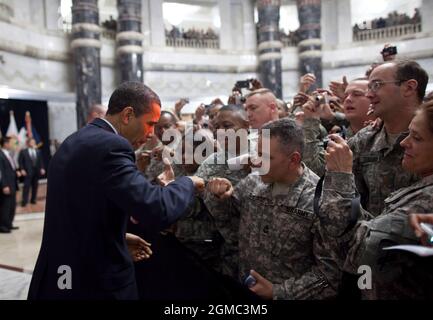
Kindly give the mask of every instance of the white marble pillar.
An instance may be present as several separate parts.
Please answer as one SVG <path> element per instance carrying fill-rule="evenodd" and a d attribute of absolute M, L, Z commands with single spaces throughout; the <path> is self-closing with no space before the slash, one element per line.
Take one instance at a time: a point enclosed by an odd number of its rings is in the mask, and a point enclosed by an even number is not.
<path fill-rule="evenodd" d="M 45 7 L 44 0 L 31 0 L 29 3 L 29 9 L 30 11 L 29 20 L 32 25 L 42 28 L 45 28 Z"/>
<path fill-rule="evenodd" d="M 62 27 L 62 20 L 61 16 L 60 11 L 61 0 L 44 0 L 45 22 L 45 28 L 49 30 L 54 30 L 61 29 Z"/>
<path fill-rule="evenodd" d="M 338 24 L 337 28 L 338 36 L 338 44 L 344 44 L 351 43 L 352 41 L 353 32 L 351 20 L 351 0 L 337 0 L 337 14 Z"/>
<path fill-rule="evenodd" d="M 75 102 L 53 101 L 47 101 L 48 108 L 48 112 L 49 130 L 50 139 L 54 140 L 55 139 L 61 142 L 67 137 L 71 134 L 77 130 L 77 121 L 76 104 Z"/>
<path fill-rule="evenodd" d="M 30 20 L 30 0 L 22 0 L 18 1 L 13 1 L 14 17 L 15 20 L 21 22 L 29 22 Z"/>
<path fill-rule="evenodd" d="M 150 0 L 142 0 L 142 24 L 143 42 L 143 46 L 148 48 L 151 44 L 151 35 L 150 16 L 151 18 L 150 9 Z"/>
<path fill-rule="evenodd" d="M 422 20 L 422 32 L 426 32 L 430 33 L 433 32 L 433 18 L 432 20 L 433 14 L 433 1 L 431 0 L 423 0 L 422 2 L 421 11 L 420 9 Z"/>
<path fill-rule="evenodd" d="M 230 0 L 218 0 L 219 12 L 221 22 L 220 33 L 220 49 L 227 50 L 232 50 L 232 30 L 231 9 Z"/>
<path fill-rule="evenodd" d="M 257 47 L 257 41 L 256 26 L 254 20 L 254 6 L 255 0 L 242 0 L 243 8 L 243 23 L 244 45 L 244 50 L 255 50 Z"/>
<path fill-rule="evenodd" d="M 347 44 L 352 42 L 352 35 L 351 8 L 351 2 L 348 0 L 322 0 L 322 16 L 321 20 L 322 30 L 322 37 L 324 46 L 333 46 L 341 44 Z"/>
<path fill-rule="evenodd" d="M 231 0 L 230 3 L 231 26 L 232 44 L 232 49 L 237 50 L 242 50 L 244 47 L 244 43 L 243 20 L 243 8 L 241 0 Z"/>
<path fill-rule="evenodd" d="M 165 32 L 163 16 L 163 6 L 162 8 L 163 0 L 149 0 L 149 6 L 150 18 L 151 40 L 152 46 L 161 47 L 165 47 Z"/>

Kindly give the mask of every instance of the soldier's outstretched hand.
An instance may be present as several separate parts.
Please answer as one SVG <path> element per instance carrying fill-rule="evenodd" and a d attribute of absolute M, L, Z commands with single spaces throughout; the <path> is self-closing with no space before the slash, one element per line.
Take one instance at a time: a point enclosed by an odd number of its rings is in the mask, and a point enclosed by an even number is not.
<path fill-rule="evenodd" d="M 222 178 L 214 178 L 208 182 L 207 187 L 208 192 L 212 193 L 212 194 L 221 199 L 225 199 L 230 197 L 233 193 L 234 189 L 231 183 L 228 179 Z"/>

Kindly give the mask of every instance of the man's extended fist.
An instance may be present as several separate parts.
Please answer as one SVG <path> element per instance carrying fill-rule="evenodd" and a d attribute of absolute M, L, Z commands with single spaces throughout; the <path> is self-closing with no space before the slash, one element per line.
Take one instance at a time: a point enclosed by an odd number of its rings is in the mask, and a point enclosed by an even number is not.
<path fill-rule="evenodd" d="M 233 193 L 234 189 L 231 183 L 228 179 L 222 178 L 214 178 L 208 182 L 207 189 L 208 191 L 217 197 L 221 199 L 224 199 L 230 197 Z"/>
<path fill-rule="evenodd" d="M 202 178 L 195 176 L 188 176 L 192 181 L 196 189 L 196 191 L 200 192 L 204 191 L 205 187 L 205 182 Z"/>

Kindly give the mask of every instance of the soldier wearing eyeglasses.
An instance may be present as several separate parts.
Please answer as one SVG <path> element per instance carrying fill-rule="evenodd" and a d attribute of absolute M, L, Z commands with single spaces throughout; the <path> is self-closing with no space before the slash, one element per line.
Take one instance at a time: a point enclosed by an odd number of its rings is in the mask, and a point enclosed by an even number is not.
<path fill-rule="evenodd" d="M 428 79 L 426 71 L 415 61 L 394 61 L 381 64 L 373 70 L 369 78 L 367 96 L 371 102 L 370 108 L 376 117 L 382 119 L 383 123 L 378 128 L 368 127 L 361 130 L 348 142 L 354 155 L 353 168 L 357 190 L 360 194 L 363 207 L 376 216 L 384 210 L 384 201 L 393 191 L 410 185 L 419 178 L 401 169 L 401 163 L 404 153 L 400 143 L 408 134 L 408 126 L 424 97 Z"/>

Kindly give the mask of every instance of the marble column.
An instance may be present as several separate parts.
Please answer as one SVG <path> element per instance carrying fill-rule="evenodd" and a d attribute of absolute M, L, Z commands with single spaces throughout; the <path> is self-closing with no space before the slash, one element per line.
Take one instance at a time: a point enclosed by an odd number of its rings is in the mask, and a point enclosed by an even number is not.
<path fill-rule="evenodd" d="M 282 80 L 281 53 L 282 43 L 280 39 L 279 23 L 280 13 L 279 15 L 281 0 L 258 0 L 257 4 L 259 19 L 258 38 L 259 66 L 260 78 L 265 88 L 266 87 L 273 91 L 278 98 L 282 98 Z"/>
<path fill-rule="evenodd" d="M 151 46 L 151 21 L 150 4 L 149 0 L 143 0 L 141 1 L 142 5 L 142 14 L 141 12 L 142 19 L 141 24 L 143 36 L 143 47 L 146 48 Z"/>
<path fill-rule="evenodd" d="M 346 0 L 321 0 L 321 37 L 323 44 L 328 47 L 343 44 L 348 44 L 352 42 L 353 30 L 351 20 L 351 2 Z"/>
<path fill-rule="evenodd" d="M 338 0 L 337 4 L 338 20 L 338 44 L 350 44 L 353 40 L 353 31 L 351 19 L 351 1 L 343 0 Z"/>
<path fill-rule="evenodd" d="M 220 30 L 220 49 L 225 50 L 229 50 L 233 49 L 232 32 L 231 5 L 231 1 L 225 0 L 218 0 L 218 6 L 220 19 L 221 23 Z"/>
<path fill-rule="evenodd" d="M 43 0 L 31 0 L 29 3 L 30 17 L 29 22 L 33 25 L 42 28 L 46 27 L 45 26 L 45 4 Z"/>
<path fill-rule="evenodd" d="M 422 3 L 421 8 L 420 8 L 422 28 L 422 32 L 427 33 L 433 33 L 433 21 L 432 17 L 433 13 L 433 1 L 429 0 L 423 0 Z"/>
<path fill-rule="evenodd" d="M 72 35 L 71 48 L 73 52 L 75 69 L 75 80 L 77 100 L 77 125 L 79 129 L 86 124 L 87 113 L 92 104 L 101 104 L 101 71 L 100 54 L 101 44 L 100 37 L 101 29 L 99 25 L 99 12 L 97 4 L 97 0 L 73 0 L 72 13 Z"/>
<path fill-rule="evenodd" d="M 44 0 L 45 21 L 45 25 L 46 29 L 51 30 L 63 29 L 62 28 L 62 18 L 60 12 L 61 0 Z"/>
<path fill-rule="evenodd" d="M 163 0 L 149 0 L 150 25 L 151 33 L 151 40 L 152 46 L 159 47 L 165 47 L 165 29 L 163 17 Z"/>
<path fill-rule="evenodd" d="M 248 0 L 242 1 L 243 9 L 243 20 L 244 45 L 244 49 L 249 50 L 255 50 L 257 47 L 257 43 L 256 26 L 254 20 L 254 0 Z"/>
<path fill-rule="evenodd" d="M 298 45 L 300 66 L 299 64 L 299 71 L 301 75 L 308 73 L 313 73 L 316 77 L 316 84 L 311 88 L 313 90 L 318 87 L 322 87 L 322 52 L 321 29 L 321 0 L 297 0 L 298 14 L 300 26 L 299 31 L 300 41 Z"/>
<path fill-rule="evenodd" d="M 118 20 L 118 32 L 116 36 L 117 46 L 117 56 L 118 66 L 120 70 L 120 82 L 131 81 L 136 81 L 143 82 L 143 46 L 142 48 L 143 35 L 141 31 L 141 0 L 117 0 L 117 6 L 119 15 Z"/>

